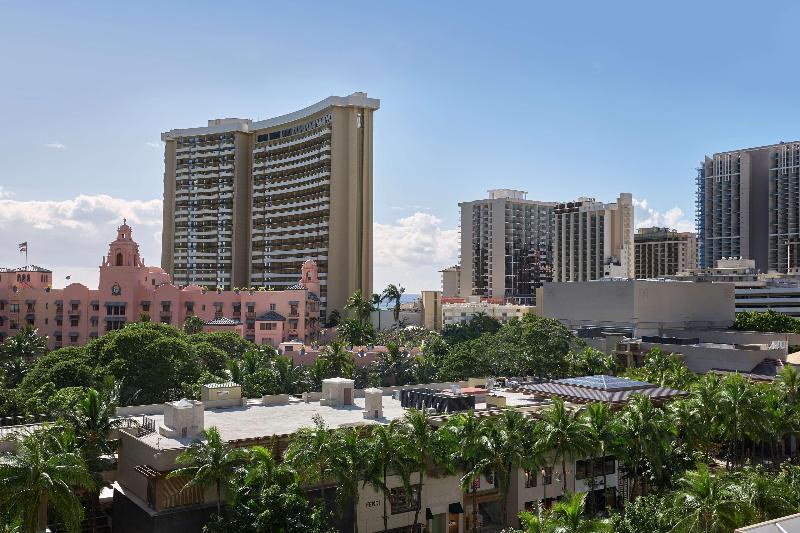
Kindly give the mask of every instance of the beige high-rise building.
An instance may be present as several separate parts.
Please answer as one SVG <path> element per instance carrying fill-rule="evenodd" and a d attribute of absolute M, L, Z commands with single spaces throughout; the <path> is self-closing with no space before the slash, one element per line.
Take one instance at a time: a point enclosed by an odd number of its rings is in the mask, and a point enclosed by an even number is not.
<path fill-rule="evenodd" d="M 460 297 L 460 265 L 455 265 L 441 270 L 442 278 L 442 298 L 456 298 Z"/>
<path fill-rule="evenodd" d="M 164 211 L 162 266 L 178 285 L 193 283 L 211 288 L 263 287 L 280 290 L 296 284 L 296 273 L 306 259 L 316 260 L 319 272 L 322 317 L 334 309 L 341 310 L 350 294 L 359 288 L 365 294 L 372 294 L 373 114 L 381 102 L 358 91 L 346 97 L 333 96 L 299 111 L 263 121 L 233 118 L 209 120 L 206 127 L 171 130 L 162 134 L 165 145 Z"/>
<path fill-rule="evenodd" d="M 461 247 L 459 281 L 461 297 L 477 296 L 528 305 L 535 304 L 536 288 L 541 287 L 544 282 L 552 281 L 552 245 L 555 202 L 545 202 L 528 200 L 524 191 L 505 189 L 488 190 L 488 198 L 459 204 L 461 211 Z M 449 292 L 450 287 L 442 287 Z"/>
<path fill-rule="evenodd" d="M 800 173 L 800 142 L 795 141 L 759 147 L 718 153 L 705 157 L 698 170 L 696 181 L 696 224 L 698 233 L 699 255 L 698 260 L 700 268 L 712 268 L 717 261 L 733 257 L 752 258 L 758 271 L 786 272 L 800 265 Z"/>
<path fill-rule="evenodd" d="M 697 242 L 696 235 L 691 232 L 678 232 L 669 228 L 651 227 L 638 229 L 634 237 L 635 261 L 635 278 L 640 279 L 655 278 L 674 275 L 697 267 Z"/>
<path fill-rule="evenodd" d="M 554 271 L 554 281 L 586 281 L 604 278 L 630 278 L 634 277 L 633 232 L 634 220 L 632 194 L 622 192 L 615 203 L 601 203 L 592 198 L 580 198 L 576 201 L 558 204 L 555 208 Z"/>

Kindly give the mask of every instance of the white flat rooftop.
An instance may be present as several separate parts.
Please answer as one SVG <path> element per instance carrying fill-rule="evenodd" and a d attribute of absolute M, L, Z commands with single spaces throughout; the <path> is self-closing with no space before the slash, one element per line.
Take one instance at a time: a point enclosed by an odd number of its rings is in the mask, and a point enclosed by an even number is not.
<path fill-rule="evenodd" d="M 318 402 L 306 403 L 293 397 L 286 405 L 263 405 L 260 400 L 249 400 L 247 406 L 209 409 L 204 410 L 204 429 L 216 427 L 225 441 L 249 439 L 296 433 L 299 429 L 314 426 L 314 416 L 319 415 L 330 428 L 372 424 L 388 424 L 391 420 L 403 417 L 407 411 L 393 396 L 383 395 L 383 419 L 363 419 L 365 398 L 355 398 L 352 406 L 335 407 L 322 405 Z M 157 449 L 171 449 L 187 447 L 195 439 L 191 437 L 183 438 L 168 438 L 156 432 L 138 438 L 143 442 Z M 508 407 L 541 405 L 541 401 L 535 400 L 531 395 L 503 390 L 493 390 L 492 394 L 506 397 Z M 156 426 L 163 424 L 164 414 L 156 414 L 147 416 L 155 421 Z M 486 410 L 485 402 L 476 403 L 476 411 Z"/>

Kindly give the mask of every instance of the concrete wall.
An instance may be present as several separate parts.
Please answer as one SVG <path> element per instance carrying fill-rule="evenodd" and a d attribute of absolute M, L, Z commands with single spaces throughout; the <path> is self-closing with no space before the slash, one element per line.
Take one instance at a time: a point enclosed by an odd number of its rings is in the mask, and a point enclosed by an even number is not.
<path fill-rule="evenodd" d="M 782 341 L 786 342 L 791 346 L 800 345 L 800 334 L 792 333 L 755 332 L 724 329 L 725 330 L 713 329 L 689 329 L 685 330 L 665 330 L 663 335 L 687 338 L 697 337 L 703 342 L 727 343 L 732 344 L 768 344 L 775 341 Z"/>
<path fill-rule="evenodd" d="M 633 282 L 612 282 L 581 282 L 545 283 L 542 289 L 542 300 L 537 302 L 537 307 L 541 307 L 543 316 L 557 319 L 569 327 L 578 327 L 582 325 L 602 325 L 617 326 L 628 325 L 634 322 L 636 317 L 634 306 Z"/>
<path fill-rule="evenodd" d="M 614 326 L 635 326 L 637 335 L 655 334 L 666 329 L 683 329 L 688 327 L 711 328 L 728 328 L 735 320 L 734 284 L 647 281 L 641 280 L 561 283 L 548 283 L 543 286 L 541 307 L 543 316 L 557 319 L 569 327 L 576 328 L 585 325 Z"/>
<path fill-rule="evenodd" d="M 743 372 L 749 372 L 765 358 L 786 359 L 786 349 L 764 350 L 749 350 L 717 347 L 705 345 L 693 346 L 641 343 L 641 349 L 643 354 L 654 347 L 658 347 L 668 354 L 673 352 L 683 354 L 684 362 L 688 369 L 696 373 L 705 373 L 713 369 L 718 369 Z"/>

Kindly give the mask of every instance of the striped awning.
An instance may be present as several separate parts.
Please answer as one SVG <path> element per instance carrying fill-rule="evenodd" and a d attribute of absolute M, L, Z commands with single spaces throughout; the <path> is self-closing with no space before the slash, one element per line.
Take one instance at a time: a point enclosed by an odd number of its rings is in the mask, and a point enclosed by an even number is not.
<path fill-rule="evenodd" d="M 579 387 L 555 382 L 540 383 L 522 387 L 525 392 L 547 397 L 554 396 L 576 403 L 600 402 L 611 403 L 626 403 L 632 395 L 637 394 L 649 397 L 654 400 L 687 396 L 687 392 L 665 387 L 650 387 L 638 389 L 616 390 L 602 390 L 584 387 Z"/>

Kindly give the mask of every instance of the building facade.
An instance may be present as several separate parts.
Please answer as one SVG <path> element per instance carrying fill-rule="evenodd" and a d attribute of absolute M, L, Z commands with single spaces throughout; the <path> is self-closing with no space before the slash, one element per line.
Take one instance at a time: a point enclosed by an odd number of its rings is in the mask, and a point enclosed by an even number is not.
<path fill-rule="evenodd" d="M 343 308 L 348 296 L 359 289 L 365 294 L 372 294 L 372 194 L 373 112 L 379 108 L 379 101 L 357 92 L 345 97 L 331 97 L 294 113 L 256 122 L 249 119 L 211 119 L 206 127 L 172 130 L 161 135 L 165 145 L 164 208 L 162 267 L 179 284 L 195 284 L 212 288 L 261 287 L 282 290 L 296 283 L 296 274 L 307 259 L 315 260 L 319 271 L 322 317 L 330 310 Z"/>
<path fill-rule="evenodd" d="M 36 328 L 39 334 L 47 336 L 49 349 L 82 345 L 107 332 L 122 328 L 126 323 L 138 321 L 145 316 L 150 320 L 181 327 L 188 317 L 197 316 L 205 322 L 208 330 L 236 331 L 254 342 L 276 346 L 281 342 L 296 339 L 311 341 L 316 339 L 319 331 L 319 297 L 320 285 L 316 264 L 310 260 L 303 263 L 293 285 L 284 290 L 226 291 L 206 290 L 197 285 L 178 286 L 172 283 L 169 274 L 159 267 L 147 266 L 139 253 L 138 244 L 133 240 L 131 227 L 124 223 L 117 229 L 117 234 L 100 266 L 99 288 L 93 290 L 74 282 L 63 289 L 51 289 L 52 271 L 33 266 L 19 269 L 4 269 L 0 274 L 0 340 L 12 336 L 26 324 Z"/>
<path fill-rule="evenodd" d="M 800 241 L 800 141 L 718 153 L 706 157 L 698 169 L 696 180 L 696 222 L 699 239 L 699 267 L 713 267 L 716 261 L 728 257 L 741 257 L 754 260 L 757 270 L 786 272 L 799 265 L 797 245 Z"/>
<path fill-rule="evenodd" d="M 439 271 L 442 275 L 442 288 L 441 295 L 445 298 L 449 298 L 460 297 L 461 293 L 460 284 L 461 286 L 460 277 L 460 265 L 455 265 Z"/>
<path fill-rule="evenodd" d="M 679 272 L 697 267 L 697 243 L 696 234 L 689 232 L 679 232 L 667 228 L 651 227 L 649 228 L 639 228 L 634 236 L 634 246 L 635 256 L 634 261 L 635 275 L 637 279 L 653 278 L 673 275 Z"/>
<path fill-rule="evenodd" d="M 476 315 L 480 315 L 494 318 L 503 324 L 513 318 L 522 318 L 525 314 L 537 312 L 537 307 L 529 305 L 522 305 L 509 302 L 487 300 L 476 297 L 471 297 L 466 299 L 450 299 L 444 300 L 441 306 L 441 323 L 442 327 L 449 325 L 465 324 L 471 321 Z"/>
<path fill-rule="evenodd" d="M 540 202 L 526 199 L 527 192 L 505 189 L 488 190 L 489 198 L 459 204 L 461 211 L 461 228 L 460 297 L 474 296 L 508 300 L 521 304 L 535 304 L 536 288 L 553 279 L 552 264 L 555 202 Z"/>
<path fill-rule="evenodd" d="M 432 331 L 440 331 L 442 328 L 442 300 L 443 296 L 441 291 L 421 291 L 420 304 L 420 325 L 425 328 Z"/>
<path fill-rule="evenodd" d="M 770 310 L 791 316 L 800 316 L 800 271 L 794 268 L 788 273 L 773 272 L 767 273 L 758 272 L 753 259 L 731 258 L 724 258 L 717 261 L 713 268 L 696 268 L 678 272 L 670 278 L 683 281 L 734 283 L 735 289 L 735 304 L 736 312 L 764 312 Z"/>
<path fill-rule="evenodd" d="M 666 330 L 680 330 L 694 328 L 717 329 L 728 329 L 735 321 L 734 298 L 734 285 L 729 283 L 695 283 L 666 280 L 609 280 L 575 283 L 548 283 L 543 288 L 537 312 L 546 317 L 557 319 L 571 329 L 594 327 L 605 328 L 631 328 L 633 335 L 656 335 Z"/>
<path fill-rule="evenodd" d="M 601 203 L 592 198 L 580 198 L 576 201 L 557 204 L 555 208 L 554 265 L 553 281 L 587 281 L 609 277 L 634 278 L 634 235 L 633 202 L 631 193 L 621 193 L 615 203 Z"/>

